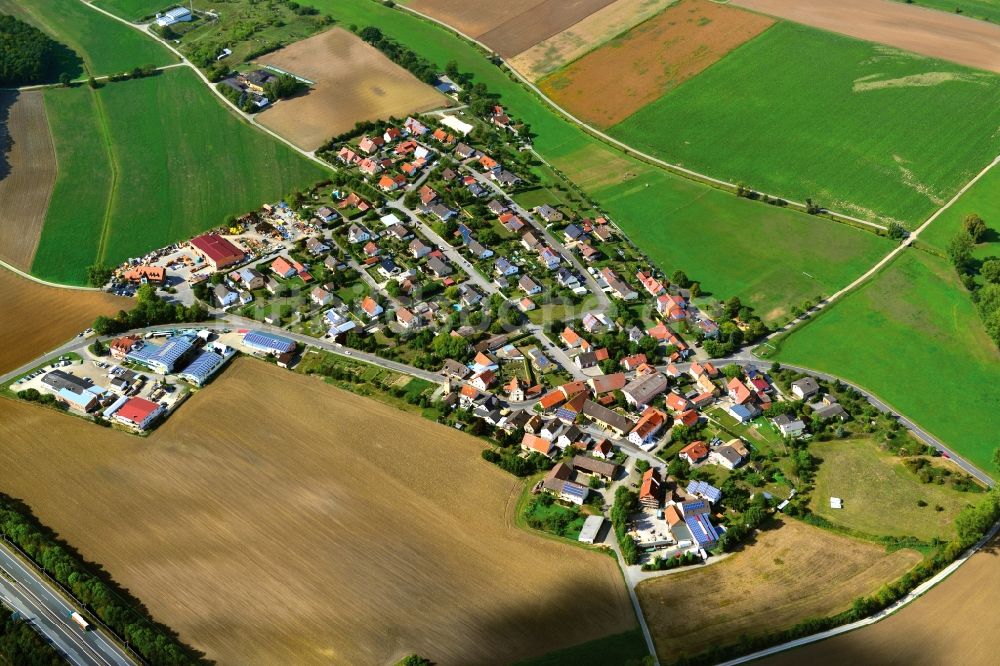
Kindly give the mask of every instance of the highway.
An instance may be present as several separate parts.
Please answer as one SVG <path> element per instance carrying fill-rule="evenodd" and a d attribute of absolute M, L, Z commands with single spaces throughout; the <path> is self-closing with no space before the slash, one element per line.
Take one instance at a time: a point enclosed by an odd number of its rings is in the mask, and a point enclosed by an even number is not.
<path fill-rule="evenodd" d="M 23 563 L 13 549 L 4 542 L 0 542 L 0 598 L 6 606 L 18 612 L 62 654 L 71 664 L 83 666 L 97 665 L 102 666 L 118 665 L 129 666 L 138 663 L 92 623 L 92 630 L 85 632 L 69 619 L 70 613 L 79 609 L 66 601 L 60 592 L 34 568 Z"/>

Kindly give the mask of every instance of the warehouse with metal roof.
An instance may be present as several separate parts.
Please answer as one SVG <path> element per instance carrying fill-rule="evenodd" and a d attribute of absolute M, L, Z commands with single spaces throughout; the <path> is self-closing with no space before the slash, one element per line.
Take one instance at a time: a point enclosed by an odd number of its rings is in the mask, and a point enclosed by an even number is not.
<path fill-rule="evenodd" d="M 285 337 L 260 331 L 248 331 L 243 339 L 243 344 L 248 347 L 257 351 L 274 354 L 280 354 L 293 351 L 297 348 L 295 341 Z"/>
<path fill-rule="evenodd" d="M 178 373 L 178 377 L 198 386 L 202 386 L 224 363 L 226 359 L 215 351 L 203 350 L 186 366 L 182 372 Z"/>

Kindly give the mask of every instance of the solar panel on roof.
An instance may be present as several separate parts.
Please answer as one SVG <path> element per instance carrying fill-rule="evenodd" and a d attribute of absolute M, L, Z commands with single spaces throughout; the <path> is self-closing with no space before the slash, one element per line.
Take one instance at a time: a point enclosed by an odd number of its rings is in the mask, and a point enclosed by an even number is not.
<path fill-rule="evenodd" d="M 147 361 L 161 349 L 162 346 L 146 342 L 143 346 L 128 353 L 127 358 L 143 362 Z"/>
<path fill-rule="evenodd" d="M 171 339 L 156 351 L 148 360 L 151 362 L 156 362 L 161 363 L 169 368 L 191 348 L 192 344 L 191 340 L 185 337 L 176 337 Z"/>
<path fill-rule="evenodd" d="M 259 331 L 250 331 L 244 337 L 243 342 L 245 345 L 264 350 L 271 351 L 286 352 L 294 350 L 295 346 L 295 342 L 288 338 Z"/>
<path fill-rule="evenodd" d="M 576 417 L 576 413 L 568 409 L 564 408 L 559 408 L 555 414 L 557 418 L 573 421 Z"/>
<path fill-rule="evenodd" d="M 183 374 L 193 379 L 198 383 L 201 383 L 211 375 L 213 371 L 221 365 L 224 360 L 222 356 L 212 351 L 203 351 L 184 369 Z"/>

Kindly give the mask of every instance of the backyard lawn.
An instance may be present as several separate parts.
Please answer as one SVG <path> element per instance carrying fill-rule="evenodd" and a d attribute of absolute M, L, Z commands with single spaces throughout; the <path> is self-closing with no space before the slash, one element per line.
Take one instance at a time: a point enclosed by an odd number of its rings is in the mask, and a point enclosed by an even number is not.
<path fill-rule="evenodd" d="M 937 538 L 947 541 L 955 537 L 953 519 L 968 504 L 977 504 L 982 497 L 975 493 L 961 492 L 947 485 L 924 483 L 896 457 L 878 447 L 874 442 L 866 440 L 841 440 L 814 443 L 810 445 L 810 453 L 820 460 L 810 507 L 813 512 L 835 524 L 872 535 L 901 537 L 913 536 L 926 541 Z M 843 508 L 838 510 L 830 507 L 830 496 L 843 499 Z M 926 506 L 919 506 L 917 501 L 923 501 Z"/>
<path fill-rule="evenodd" d="M 830 307 L 777 344 L 778 351 L 768 358 L 835 374 L 867 388 L 989 474 L 997 473 L 991 461 L 995 446 L 996 415 L 1000 412 L 1000 353 L 986 333 L 970 299 L 947 261 L 910 248 L 873 280 Z"/>

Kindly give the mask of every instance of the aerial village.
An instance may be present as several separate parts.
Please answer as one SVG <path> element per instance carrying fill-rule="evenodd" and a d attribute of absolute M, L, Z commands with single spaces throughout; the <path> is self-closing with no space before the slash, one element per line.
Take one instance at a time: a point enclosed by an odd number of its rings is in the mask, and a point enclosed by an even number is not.
<path fill-rule="evenodd" d="M 661 275 L 606 217 L 589 218 L 544 202 L 526 210 L 512 196 L 532 182 L 517 166 L 526 143 L 502 108 L 496 106 L 485 119 L 446 114 L 371 124 L 325 150 L 340 168 L 334 180 L 231 220 L 218 229 L 131 260 L 116 269 L 107 289 L 126 296 L 145 288 L 181 304 L 208 303 L 214 319 L 201 325 L 156 327 L 104 338 L 92 329 L 80 334 L 98 341 L 84 353 L 65 355 L 15 380 L 10 389 L 25 399 L 57 404 L 72 414 L 141 434 L 151 431 L 241 352 L 294 369 L 303 357 L 317 351 L 435 379 L 431 400 L 451 416 L 440 420 L 490 441 L 483 458 L 519 475 L 543 472 L 532 491 L 540 501 L 560 503 L 587 517 L 579 541 L 597 543 L 623 487 L 634 493 L 626 524 L 613 526 L 620 547 L 636 550 L 629 564 L 656 569 L 704 562 L 733 528 L 725 526 L 753 500 L 781 509 L 781 461 L 791 453 L 788 442 L 837 427 L 851 418 L 835 394 L 810 377 L 791 378 L 781 387 L 770 372 L 746 362 L 713 366 L 719 340 L 753 325 L 740 303 L 710 305 L 683 274 Z M 502 152 L 484 150 L 474 136 L 503 137 Z"/>

